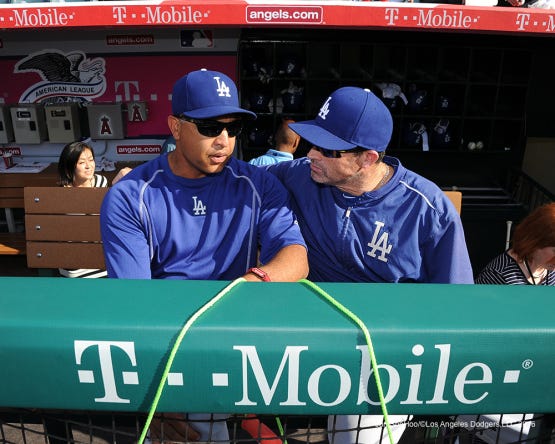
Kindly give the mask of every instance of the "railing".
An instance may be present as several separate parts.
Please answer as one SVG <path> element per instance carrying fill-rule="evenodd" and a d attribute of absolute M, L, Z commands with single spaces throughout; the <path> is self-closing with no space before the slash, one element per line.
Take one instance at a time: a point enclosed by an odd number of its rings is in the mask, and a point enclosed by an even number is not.
<path fill-rule="evenodd" d="M 0 441 L 9 442 L 6 430 L 40 429 L 61 418 L 65 430 L 72 424 L 89 427 L 89 438 L 100 427 L 118 431 L 120 418 L 130 418 L 130 434 L 136 437 L 152 404 L 157 387 L 163 390 L 156 412 L 212 412 L 232 415 L 227 421 L 234 440 L 249 439 L 239 426 L 247 414 L 286 418 L 290 427 L 285 433 L 268 423 L 278 441 L 301 434 L 306 442 L 316 442 L 316 435 L 328 441 L 326 416 L 337 414 L 382 414 L 370 349 L 376 356 L 383 396 L 389 414 L 416 415 L 429 421 L 407 423 L 407 430 L 470 436 L 503 423 L 500 413 L 539 413 L 539 418 L 526 417 L 527 433 L 519 416 L 520 440 L 541 430 L 550 435 L 551 429 L 541 412 L 555 412 L 555 387 L 552 383 L 555 335 L 555 299 L 550 287 L 533 287 L 421 284 L 322 284 L 314 288 L 305 283 L 261 283 L 201 281 L 141 281 L 137 280 L 33 278 L 0 278 L 0 407 L 9 409 L 0 414 Z M 321 296 L 326 293 L 358 316 L 370 331 L 370 347 L 358 326 L 339 308 Z M 182 329 L 209 300 L 214 303 L 177 342 Z M 488 415 L 483 427 L 471 427 L 477 415 Z M 164 371 L 173 347 L 177 351 L 164 380 Z"/>
<path fill-rule="evenodd" d="M 0 442 L 8 444 L 14 443 L 43 444 L 47 438 L 50 444 L 59 443 L 98 444 L 102 443 L 133 444 L 137 442 L 145 422 L 145 415 L 117 413 L 77 412 L 13 409 L 0 409 Z M 401 444 L 428 444 L 467 443 L 510 444 L 524 443 L 531 444 L 550 443 L 555 437 L 553 428 L 555 415 L 512 414 L 508 415 L 464 415 L 411 417 L 400 424 L 404 429 L 402 436 L 397 442 Z M 334 444 L 334 428 L 330 427 L 326 416 L 251 416 L 246 419 L 244 415 L 232 415 L 224 419 L 207 420 L 206 424 L 218 424 L 224 421 L 229 433 L 229 439 L 225 443 L 292 444 L 308 443 Z M 381 423 L 375 428 L 379 433 L 385 429 L 385 424 Z M 213 444 L 225 444 L 222 440 L 211 438 Z M 389 443 L 387 436 L 383 433 L 382 443 Z M 358 432 L 365 432 L 365 427 L 355 427 Z M 171 440 L 176 444 L 183 441 Z"/>
<path fill-rule="evenodd" d="M 555 195 L 542 186 L 524 172 L 515 169 L 510 172 L 508 182 L 508 189 L 511 190 L 512 198 L 526 207 L 529 212 L 542 205 L 555 201 Z"/>

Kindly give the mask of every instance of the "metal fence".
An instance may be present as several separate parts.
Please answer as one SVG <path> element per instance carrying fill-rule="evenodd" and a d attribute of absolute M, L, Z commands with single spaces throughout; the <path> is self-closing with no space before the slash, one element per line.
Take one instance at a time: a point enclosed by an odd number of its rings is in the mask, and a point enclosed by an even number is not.
<path fill-rule="evenodd" d="M 60 444 L 64 443 L 89 444 L 130 444 L 138 442 L 147 415 L 114 413 L 80 412 L 16 409 L 1 409 L 0 414 L 0 444 Z M 555 443 L 554 415 L 511 414 L 507 415 L 473 415 L 419 416 L 409 417 L 399 424 L 405 429 L 397 444 L 414 444 L 451 443 L 458 444 L 485 443 Z M 209 432 L 219 423 L 224 422 L 229 434 L 229 440 L 210 436 L 207 442 L 215 443 L 306 444 L 335 444 L 332 422 L 325 416 L 259 416 L 231 415 L 227 417 L 213 418 L 205 421 Z M 173 427 L 162 414 L 159 420 L 160 443 L 192 442 L 194 440 L 167 440 Z M 380 442 L 389 443 L 384 422 L 374 427 L 377 436 L 383 435 Z M 365 431 L 363 425 L 351 430 L 357 435 Z M 359 442 L 369 444 L 361 438 Z M 181 421 L 186 422 L 185 416 Z"/>
<path fill-rule="evenodd" d="M 515 201 L 524 205 L 529 212 L 540 206 L 555 201 L 555 196 L 529 176 L 520 170 L 514 170 L 509 174 L 508 185 L 508 189 L 511 191 L 512 197 Z"/>

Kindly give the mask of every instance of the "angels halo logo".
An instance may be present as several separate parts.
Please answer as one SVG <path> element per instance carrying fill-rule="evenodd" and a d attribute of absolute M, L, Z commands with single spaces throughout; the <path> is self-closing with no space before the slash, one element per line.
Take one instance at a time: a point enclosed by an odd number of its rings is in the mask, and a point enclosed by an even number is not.
<path fill-rule="evenodd" d="M 35 72 L 43 79 L 32 85 L 24 91 L 19 99 L 19 103 L 55 103 L 71 101 L 86 102 L 103 95 L 106 89 L 105 62 L 104 58 L 87 58 L 82 51 L 74 51 L 67 53 L 52 49 L 48 49 L 31 54 L 18 62 L 15 66 L 14 73 Z"/>

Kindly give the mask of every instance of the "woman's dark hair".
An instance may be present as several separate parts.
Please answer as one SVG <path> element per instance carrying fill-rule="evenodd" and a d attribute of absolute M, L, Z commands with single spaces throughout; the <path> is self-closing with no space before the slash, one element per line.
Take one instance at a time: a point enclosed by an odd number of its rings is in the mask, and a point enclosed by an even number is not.
<path fill-rule="evenodd" d="M 90 150 L 94 160 L 94 151 L 91 146 L 84 142 L 73 142 L 66 145 L 61 152 L 58 163 L 58 171 L 60 179 L 60 186 L 68 186 L 73 185 L 75 169 L 80 156 L 84 150 Z"/>

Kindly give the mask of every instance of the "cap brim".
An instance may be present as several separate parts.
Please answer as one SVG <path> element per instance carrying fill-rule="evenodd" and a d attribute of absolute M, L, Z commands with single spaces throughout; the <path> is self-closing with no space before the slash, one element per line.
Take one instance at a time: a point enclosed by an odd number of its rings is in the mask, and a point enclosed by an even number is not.
<path fill-rule="evenodd" d="M 346 141 L 334 135 L 323 128 L 314 120 L 301 122 L 289 124 L 289 127 L 303 138 L 313 145 L 330 150 L 349 150 L 357 147 L 357 145 Z"/>
<path fill-rule="evenodd" d="M 182 113 L 187 117 L 199 119 L 205 119 L 218 117 L 231 114 L 241 114 L 252 119 L 256 119 L 256 114 L 252 112 L 238 107 L 230 106 L 219 106 L 215 107 L 209 107 L 197 109 Z"/>

